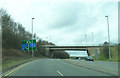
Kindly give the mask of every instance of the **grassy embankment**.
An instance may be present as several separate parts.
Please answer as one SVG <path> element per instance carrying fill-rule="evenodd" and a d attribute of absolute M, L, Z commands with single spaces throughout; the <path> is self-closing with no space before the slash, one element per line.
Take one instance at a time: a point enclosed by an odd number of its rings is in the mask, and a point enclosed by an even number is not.
<path fill-rule="evenodd" d="M 120 47 L 120 46 L 114 46 L 114 47 L 111 47 L 111 54 L 112 56 L 111 56 L 111 60 L 112 62 L 120 62 L 119 58 L 118 58 L 118 52 L 119 52 L 118 47 Z M 104 53 L 102 52 L 102 50 L 100 50 L 100 53 L 98 54 L 98 59 L 96 59 L 96 57 L 95 57 L 95 48 L 93 48 L 90 51 L 91 56 L 96 60 L 99 60 L 99 61 L 109 61 L 109 58 L 106 58 L 104 57 Z M 75 57 L 71 57 L 71 59 L 75 59 Z M 120 53 L 119 53 L 120 54 Z M 120 55 L 119 56 L 120 56 Z"/>
<path fill-rule="evenodd" d="M 111 61 L 114 62 L 120 62 L 120 60 L 118 60 L 118 46 L 113 46 L 115 47 L 111 47 Z M 98 59 L 97 60 L 94 55 L 93 58 L 96 60 L 105 61 L 109 61 L 109 58 L 105 58 L 103 53 L 101 51 L 98 55 Z"/>
<path fill-rule="evenodd" d="M 17 50 L 9 49 L 2 49 L 2 70 L 3 72 L 6 71 L 6 70 L 16 66 L 23 63 L 35 60 L 42 58 L 43 58 L 45 57 L 41 56 L 37 58 L 32 58 L 30 53 L 26 52 L 22 52 Z"/>

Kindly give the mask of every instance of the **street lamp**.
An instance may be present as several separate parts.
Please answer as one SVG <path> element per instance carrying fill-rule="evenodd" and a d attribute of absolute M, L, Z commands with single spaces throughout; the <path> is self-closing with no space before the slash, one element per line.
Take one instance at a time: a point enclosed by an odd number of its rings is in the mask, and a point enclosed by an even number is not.
<path fill-rule="evenodd" d="M 86 39 L 86 50 L 87 48 L 87 35 L 85 35 Z"/>
<path fill-rule="evenodd" d="M 92 34 L 92 44 L 94 47 L 94 40 L 93 31 Z"/>
<path fill-rule="evenodd" d="M 85 35 L 86 39 L 86 49 L 88 56 L 90 55 L 88 51 L 87 44 L 87 35 Z"/>
<path fill-rule="evenodd" d="M 111 57 L 110 46 L 110 39 L 109 28 L 109 23 L 108 16 L 105 16 L 107 19 L 108 31 L 108 36 L 109 48 L 109 60 L 111 63 Z"/>
<path fill-rule="evenodd" d="M 48 45 L 47 42 L 48 37 L 46 37 L 46 45 Z M 46 59 L 47 57 L 47 46 L 46 48 Z"/>
<path fill-rule="evenodd" d="M 46 37 L 46 45 L 47 43 L 48 37 Z"/>
<path fill-rule="evenodd" d="M 35 18 L 32 18 L 32 57 L 34 57 L 33 45 L 33 19 Z"/>

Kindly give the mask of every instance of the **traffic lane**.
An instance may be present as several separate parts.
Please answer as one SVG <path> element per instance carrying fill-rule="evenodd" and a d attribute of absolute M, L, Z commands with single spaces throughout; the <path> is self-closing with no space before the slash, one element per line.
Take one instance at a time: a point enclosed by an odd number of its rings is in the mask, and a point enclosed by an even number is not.
<path fill-rule="evenodd" d="M 110 76 L 112 75 L 108 74 L 97 71 L 85 68 L 78 66 L 67 63 L 61 60 L 54 60 L 58 63 L 52 65 L 55 65 L 53 66 L 57 68 L 57 70 L 58 70 L 65 76 Z M 56 62 L 52 62 L 54 63 Z"/>
<path fill-rule="evenodd" d="M 42 59 L 40 60 L 34 61 L 28 64 L 15 72 L 10 75 L 11 76 L 60 76 L 60 74 L 58 74 L 56 69 L 53 67 L 51 65 L 50 61 L 46 59 Z"/>
<path fill-rule="evenodd" d="M 114 76 L 118 76 L 118 63 L 113 62 L 99 61 L 85 61 L 77 60 L 77 61 L 70 59 L 65 59 L 67 60 L 63 60 L 71 64 L 77 65 L 82 67 L 91 69 L 99 71 L 106 73 L 108 73 Z"/>
<path fill-rule="evenodd" d="M 118 68 L 118 62 L 114 62 L 102 61 L 98 61 L 94 60 L 96 61 L 91 61 L 79 60 L 75 59 L 77 60 L 73 59 L 67 59 L 71 61 L 82 62 L 87 62 L 87 64 L 92 64 L 93 66 L 93 64 L 97 65 L 101 65 L 106 67 L 106 66 L 117 70 Z"/>
<path fill-rule="evenodd" d="M 59 59 L 44 59 L 40 60 L 34 61 L 28 64 L 15 72 L 10 75 L 11 76 L 109 76 L 111 75 L 107 74 L 96 71 L 84 68 L 70 64 L 63 61 Z"/>

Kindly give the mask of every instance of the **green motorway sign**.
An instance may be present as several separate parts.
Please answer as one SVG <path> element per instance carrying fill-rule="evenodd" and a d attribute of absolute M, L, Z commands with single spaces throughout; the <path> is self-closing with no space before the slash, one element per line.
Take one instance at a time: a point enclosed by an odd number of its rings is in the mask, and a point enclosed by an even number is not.
<path fill-rule="evenodd" d="M 33 48 L 33 52 L 34 51 L 38 50 L 36 48 L 36 40 L 27 40 L 23 40 L 22 43 L 22 51 L 32 51 Z M 33 47 L 32 45 L 32 41 L 33 41 Z"/>

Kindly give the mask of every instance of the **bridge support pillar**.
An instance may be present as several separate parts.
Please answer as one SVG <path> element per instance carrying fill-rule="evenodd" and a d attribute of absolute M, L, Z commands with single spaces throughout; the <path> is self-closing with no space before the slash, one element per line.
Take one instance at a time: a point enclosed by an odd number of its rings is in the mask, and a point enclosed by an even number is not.
<path fill-rule="evenodd" d="M 87 51 L 88 56 L 90 56 L 90 48 L 88 48 Z"/>
<path fill-rule="evenodd" d="M 46 47 L 46 54 L 45 52 L 46 56 L 47 58 L 49 54 L 49 48 Z"/>

